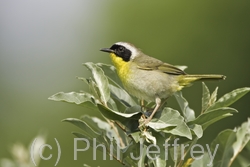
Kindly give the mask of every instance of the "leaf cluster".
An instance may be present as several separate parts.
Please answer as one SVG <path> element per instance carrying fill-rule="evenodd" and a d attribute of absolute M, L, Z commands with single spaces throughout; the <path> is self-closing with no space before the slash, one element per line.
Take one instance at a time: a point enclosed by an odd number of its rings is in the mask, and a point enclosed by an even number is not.
<path fill-rule="evenodd" d="M 210 158 L 207 153 L 202 154 L 202 158 L 197 159 L 189 156 L 192 148 L 203 135 L 208 127 L 220 120 L 233 115 L 237 110 L 229 106 L 238 100 L 243 96 L 250 91 L 250 88 L 240 88 L 232 91 L 217 99 L 218 87 L 211 93 L 206 85 L 203 82 L 202 107 L 199 115 L 195 117 L 195 111 L 189 107 L 189 104 L 180 91 L 174 95 L 180 107 L 180 111 L 164 106 L 159 110 L 151 121 L 145 126 L 138 128 L 140 124 L 153 106 L 150 104 L 145 105 L 146 111 L 141 111 L 143 110 L 138 101 L 129 95 L 123 88 L 121 83 L 116 74 L 116 69 L 112 66 L 99 63 L 96 64 L 89 62 L 83 64 L 91 73 L 93 77 L 87 78 L 77 77 L 89 86 L 89 92 L 71 92 L 67 93 L 61 92 L 57 93 L 49 98 L 50 100 L 67 102 L 82 106 L 101 113 L 105 121 L 98 118 L 85 115 L 80 119 L 72 118 L 67 118 L 64 121 L 74 124 L 82 130 L 80 133 L 76 132 L 72 133 L 80 138 L 88 139 L 92 144 L 94 139 L 98 144 L 102 144 L 106 147 L 106 152 L 125 166 L 134 166 L 163 167 L 172 165 L 176 167 L 185 166 L 203 166 L 203 164 L 209 164 Z M 217 143 L 221 145 L 211 166 L 230 166 L 235 158 L 248 142 L 250 134 L 250 121 L 246 122 L 241 127 L 234 130 L 226 130 L 220 133 L 210 146 L 215 152 Z M 189 145 L 182 150 L 179 145 L 177 151 L 173 144 L 166 148 L 163 144 L 172 143 L 178 138 L 180 144 Z"/>

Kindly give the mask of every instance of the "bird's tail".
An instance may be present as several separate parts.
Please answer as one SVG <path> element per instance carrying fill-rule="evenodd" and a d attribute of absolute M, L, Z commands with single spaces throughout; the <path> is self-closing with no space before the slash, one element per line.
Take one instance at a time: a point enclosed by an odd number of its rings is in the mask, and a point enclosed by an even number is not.
<path fill-rule="evenodd" d="M 192 75 L 186 74 L 188 75 L 181 75 L 180 78 L 179 82 L 180 86 L 187 86 L 191 83 L 195 81 L 201 80 L 199 81 L 208 80 L 225 80 L 226 76 L 222 75 L 214 74 L 203 74 L 199 75 L 199 74 Z"/>

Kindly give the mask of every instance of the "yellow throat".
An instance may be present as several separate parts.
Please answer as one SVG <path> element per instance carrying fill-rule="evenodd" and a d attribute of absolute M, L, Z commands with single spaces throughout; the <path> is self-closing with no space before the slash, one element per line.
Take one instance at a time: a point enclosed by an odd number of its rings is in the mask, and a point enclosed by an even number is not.
<path fill-rule="evenodd" d="M 113 63 L 117 70 L 118 75 L 120 78 L 123 84 L 126 84 L 127 82 L 131 71 L 129 70 L 130 62 L 127 62 L 122 59 L 123 58 L 116 56 L 113 52 L 112 54 L 111 52 L 110 57 L 112 61 L 112 63 Z"/>

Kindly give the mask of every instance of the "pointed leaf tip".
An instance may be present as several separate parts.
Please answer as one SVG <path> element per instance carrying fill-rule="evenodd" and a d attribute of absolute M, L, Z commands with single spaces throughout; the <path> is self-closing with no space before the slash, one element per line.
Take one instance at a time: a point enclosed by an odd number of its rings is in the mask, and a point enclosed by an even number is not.
<path fill-rule="evenodd" d="M 250 88 L 248 87 L 244 87 L 246 88 L 242 88 L 236 89 L 226 94 L 220 98 L 220 99 L 207 109 L 207 111 L 213 110 L 217 108 L 230 106 L 232 104 L 238 100 L 242 97 L 247 93 L 250 91 Z"/>
<path fill-rule="evenodd" d="M 209 107 L 210 93 L 209 89 L 208 88 L 204 82 L 202 82 L 202 91 L 203 89 L 202 98 L 202 112 L 203 112 Z"/>
<path fill-rule="evenodd" d="M 108 80 L 106 76 L 104 74 L 103 70 L 95 64 L 91 62 L 87 62 L 87 63 L 82 64 L 89 69 L 92 73 L 92 75 L 95 81 L 100 93 L 102 102 L 106 105 L 110 97 L 110 93 Z"/>
<path fill-rule="evenodd" d="M 179 91 L 174 94 L 174 95 L 180 107 L 184 117 L 187 122 L 191 121 L 195 119 L 195 114 L 194 110 L 189 107 L 189 103 L 188 102 L 183 96 L 181 91 Z"/>

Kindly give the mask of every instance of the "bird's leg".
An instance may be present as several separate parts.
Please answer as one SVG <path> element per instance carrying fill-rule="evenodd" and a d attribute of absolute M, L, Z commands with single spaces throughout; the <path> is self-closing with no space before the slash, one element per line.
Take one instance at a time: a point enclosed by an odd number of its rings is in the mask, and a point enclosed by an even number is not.
<path fill-rule="evenodd" d="M 160 107 L 161 105 L 161 99 L 158 97 L 157 96 L 155 100 L 156 104 L 156 105 L 151 115 L 149 115 L 151 116 L 146 119 L 145 120 L 143 124 L 141 125 L 140 126 L 140 127 L 150 122 L 157 111 Z"/>
<path fill-rule="evenodd" d="M 147 117 L 148 122 L 147 123 L 152 119 L 156 112 L 159 108 L 161 105 L 161 99 L 158 97 L 157 96 L 155 100 L 156 104 L 156 105 L 152 113 L 148 119 Z"/>
<path fill-rule="evenodd" d="M 145 109 L 144 100 L 140 100 L 141 111 L 144 111 Z"/>
<path fill-rule="evenodd" d="M 141 111 L 144 112 L 145 111 L 144 100 L 141 99 L 140 101 Z M 142 115 L 144 119 L 146 119 L 145 115 L 144 114 Z"/>

